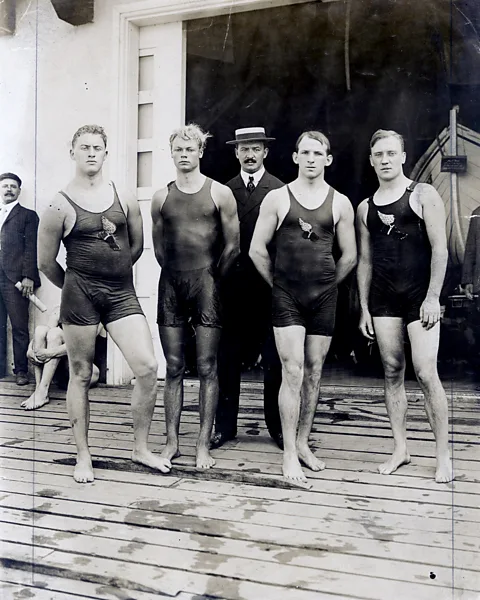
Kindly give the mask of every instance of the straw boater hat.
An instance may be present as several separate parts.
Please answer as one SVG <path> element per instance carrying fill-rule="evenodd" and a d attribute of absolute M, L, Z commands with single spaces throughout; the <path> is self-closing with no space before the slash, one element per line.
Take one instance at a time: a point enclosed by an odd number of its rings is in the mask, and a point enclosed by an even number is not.
<path fill-rule="evenodd" d="M 249 127 L 235 130 L 235 140 L 231 140 L 226 142 L 226 144 L 234 144 L 250 142 L 258 141 L 265 142 L 272 141 L 276 138 L 268 137 L 266 135 L 264 127 Z"/>

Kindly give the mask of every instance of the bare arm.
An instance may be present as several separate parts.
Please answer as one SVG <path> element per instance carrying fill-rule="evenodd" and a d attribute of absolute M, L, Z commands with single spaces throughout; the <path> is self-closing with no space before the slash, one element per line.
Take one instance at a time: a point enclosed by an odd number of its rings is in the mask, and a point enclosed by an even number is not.
<path fill-rule="evenodd" d="M 132 261 L 132 265 L 136 263 L 142 255 L 143 251 L 144 238 L 143 233 L 143 221 L 138 200 L 132 192 L 128 191 L 123 191 L 121 197 L 122 204 L 126 209 L 127 226 L 129 238 Z"/>
<path fill-rule="evenodd" d="M 40 220 L 38 235 L 38 254 L 39 268 L 56 287 L 63 288 L 65 274 L 64 270 L 56 260 L 63 235 L 65 227 L 65 219 L 66 215 L 63 208 L 63 197 L 57 195 L 43 214 Z"/>
<path fill-rule="evenodd" d="M 57 346 L 45 348 L 37 349 L 33 348 L 34 352 L 35 358 L 38 362 L 43 363 L 47 362 L 53 358 L 60 358 L 67 355 L 67 351 L 66 344 L 64 343 Z"/>
<path fill-rule="evenodd" d="M 163 220 L 161 212 L 168 192 L 167 188 L 163 188 L 155 193 L 152 199 L 151 207 L 152 225 L 152 232 L 154 251 L 156 259 L 160 266 L 163 268 L 164 262 L 163 227 Z"/>
<path fill-rule="evenodd" d="M 268 246 L 274 236 L 279 223 L 278 208 L 278 192 L 275 190 L 268 193 L 261 205 L 259 214 L 250 246 L 249 255 L 256 268 L 260 274 L 271 287 L 273 286 L 273 265 L 268 250 Z"/>
<path fill-rule="evenodd" d="M 448 258 L 445 222 L 445 214 L 443 202 L 437 191 L 429 184 L 420 184 L 418 191 L 428 238 L 430 242 L 432 254 L 431 258 L 430 279 L 426 297 L 420 310 L 420 319 L 423 325 L 428 329 L 434 326 L 440 319 L 440 306 L 439 299 L 445 276 Z"/>
<path fill-rule="evenodd" d="M 240 240 L 239 225 L 236 202 L 232 192 L 228 187 L 214 183 L 212 186 L 212 194 L 219 211 L 222 225 L 222 229 L 224 241 L 224 248 L 218 263 L 219 272 L 223 277 L 227 272 L 240 252 Z"/>
<path fill-rule="evenodd" d="M 359 252 L 357 270 L 357 282 L 361 314 L 360 319 L 359 327 L 363 335 L 368 339 L 373 340 L 374 336 L 373 322 L 370 314 L 368 305 L 372 275 L 372 251 L 370 234 L 366 225 L 366 221 L 368 210 L 368 201 L 364 200 L 358 207 L 356 219 L 357 235 L 359 246 Z"/>
<path fill-rule="evenodd" d="M 353 207 L 347 197 L 342 195 L 337 195 L 336 199 L 339 212 L 339 218 L 336 224 L 336 236 L 341 255 L 336 264 L 336 284 L 340 283 L 351 271 L 357 263 L 357 252 L 355 236 L 354 219 Z"/>

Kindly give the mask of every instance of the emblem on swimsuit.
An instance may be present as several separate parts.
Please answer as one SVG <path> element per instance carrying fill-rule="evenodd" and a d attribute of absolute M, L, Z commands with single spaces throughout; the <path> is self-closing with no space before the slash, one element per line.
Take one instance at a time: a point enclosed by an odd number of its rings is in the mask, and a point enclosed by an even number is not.
<path fill-rule="evenodd" d="M 98 237 L 103 240 L 107 242 L 112 249 L 116 251 L 120 250 L 120 246 L 118 245 L 114 235 L 116 228 L 115 224 L 108 219 L 102 215 L 101 219 L 103 230 L 98 233 Z"/>
<path fill-rule="evenodd" d="M 312 241 L 316 241 L 320 238 L 319 237 L 313 230 L 313 226 L 299 217 L 298 221 L 301 229 L 303 233 L 302 232 L 302 237 L 305 239 L 309 239 Z"/>
<path fill-rule="evenodd" d="M 383 224 L 384 226 L 388 227 L 386 234 L 389 235 L 393 232 L 393 237 L 400 240 L 405 239 L 408 235 L 408 233 L 403 232 L 395 226 L 395 216 L 391 214 L 385 214 L 377 211 L 378 216 Z"/>

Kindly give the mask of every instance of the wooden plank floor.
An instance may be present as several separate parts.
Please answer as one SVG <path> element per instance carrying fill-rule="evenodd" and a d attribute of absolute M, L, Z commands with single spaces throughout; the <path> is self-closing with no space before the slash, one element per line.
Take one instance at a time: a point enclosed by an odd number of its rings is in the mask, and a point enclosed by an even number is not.
<path fill-rule="evenodd" d="M 266 434 L 262 413 L 261 386 L 251 382 L 243 385 L 238 439 L 213 452 L 218 466 L 209 472 L 198 472 L 194 466 L 194 448 L 198 425 L 198 385 L 194 382 L 187 383 L 181 433 L 182 453 L 170 475 L 163 476 L 136 465 L 129 460 L 132 443 L 129 388 L 99 388 L 91 392 L 90 444 L 95 458 L 95 483 L 81 486 L 73 481 L 74 447 L 66 413 L 64 393 L 53 391 L 50 404 L 35 412 L 24 412 L 19 404 L 33 389 L 0 383 L 1 532 L 0 599 L 73 599 L 144 600 L 155 598 L 249 600 L 480 600 L 480 457 L 478 433 L 480 398 L 467 391 L 450 395 L 450 423 L 456 483 L 439 485 L 434 482 L 434 445 L 419 392 L 409 389 L 409 445 L 413 463 L 387 477 L 375 471 L 391 450 L 392 442 L 380 388 L 324 386 L 312 434 L 313 446 L 328 465 L 323 473 L 308 473 L 313 486 L 309 491 L 285 485 L 281 477 L 281 453 Z M 161 389 L 150 438 L 154 451 L 160 451 L 166 439 Z"/>

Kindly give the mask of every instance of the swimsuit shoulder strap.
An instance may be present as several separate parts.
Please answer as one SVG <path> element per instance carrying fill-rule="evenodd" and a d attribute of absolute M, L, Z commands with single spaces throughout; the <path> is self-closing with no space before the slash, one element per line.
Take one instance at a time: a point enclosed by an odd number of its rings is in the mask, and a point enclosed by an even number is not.
<path fill-rule="evenodd" d="M 75 208 L 77 208 L 75 207 L 82 208 L 78 205 L 62 190 L 60 190 L 59 193 Z"/>
<path fill-rule="evenodd" d="M 126 216 L 126 214 L 121 202 L 114 182 L 110 181 L 111 184 L 114 192 L 114 201 L 112 205 L 113 208 L 115 205 L 119 205 L 118 206 L 124 215 Z"/>

